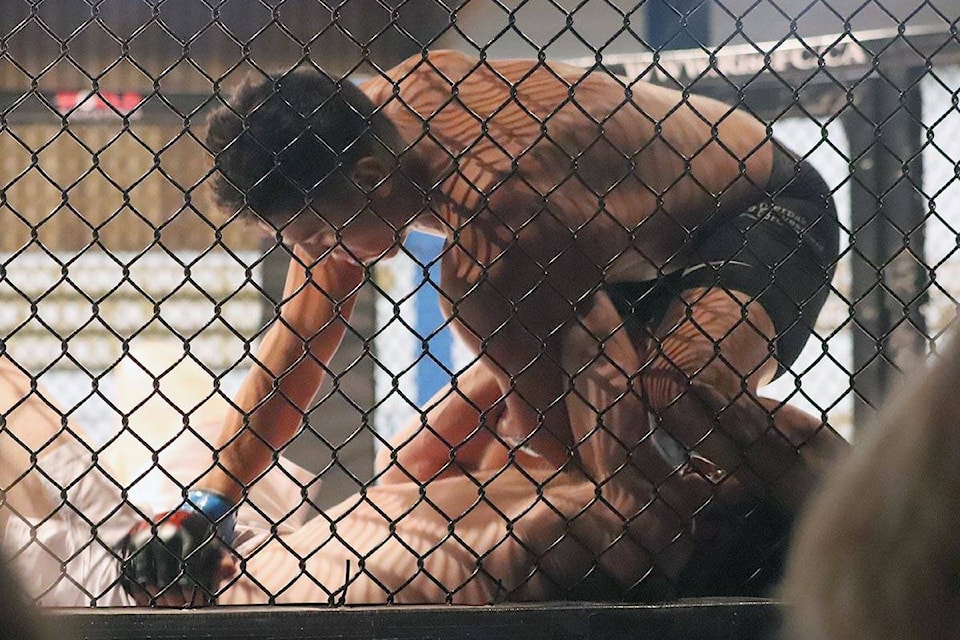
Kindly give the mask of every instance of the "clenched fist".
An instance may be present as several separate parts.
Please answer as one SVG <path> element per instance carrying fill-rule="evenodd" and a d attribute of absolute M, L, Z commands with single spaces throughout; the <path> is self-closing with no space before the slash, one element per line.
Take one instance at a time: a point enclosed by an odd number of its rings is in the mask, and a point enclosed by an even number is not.
<path fill-rule="evenodd" d="M 134 526 L 121 542 L 118 549 L 121 560 L 121 582 L 125 590 L 132 595 L 139 606 L 151 604 L 168 607 L 203 606 L 213 603 L 218 584 L 233 571 L 233 559 L 229 553 L 229 546 L 234 540 L 235 506 L 222 495 L 206 491 L 191 491 L 185 504 L 176 510 L 159 516 L 154 523 L 144 521 Z"/>

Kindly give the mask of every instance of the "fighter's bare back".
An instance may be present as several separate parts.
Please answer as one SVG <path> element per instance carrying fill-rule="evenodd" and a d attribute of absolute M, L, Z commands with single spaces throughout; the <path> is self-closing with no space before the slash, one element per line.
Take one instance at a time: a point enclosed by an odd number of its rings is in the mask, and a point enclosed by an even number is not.
<path fill-rule="evenodd" d="M 648 280 L 683 264 L 682 252 L 692 229 L 715 214 L 744 208 L 760 197 L 772 167 L 768 128 L 751 116 L 722 103 L 640 82 L 628 83 L 603 72 L 589 72 L 562 64 L 522 60 L 479 61 L 459 52 L 441 51 L 412 58 L 361 87 L 397 128 L 403 141 L 432 178 L 427 204 L 448 240 L 443 259 L 441 304 L 465 340 L 491 360 L 509 386 L 523 400 L 510 406 L 537 414 L 519 422 L 543 424 L 556 438 L 525 443 L 560 457 L 564 438 L 558 349 L 563 327 L 577 318 L 577 308 L 605 282 Z"/>

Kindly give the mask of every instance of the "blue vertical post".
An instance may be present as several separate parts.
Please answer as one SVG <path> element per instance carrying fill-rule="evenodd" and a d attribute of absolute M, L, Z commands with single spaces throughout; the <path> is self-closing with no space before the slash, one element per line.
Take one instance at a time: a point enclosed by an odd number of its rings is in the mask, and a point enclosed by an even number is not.
<path fill-rule="evenodd" d="M 710 0 L 647 0 L 645 38 L 650 49 L 657 50 L 700 48 L 710 43 Z"/>
<path fill-rule="evenodd" d="M 450 372 L 452 368 L 452 334 L 449 327 L 444 327 L 445 319 L 440 311 L 438 290 L 440 281 L 440 265 L 437 258 L 442 250 L 444 242 L 442 238 L 415 232 L 408 236 L 406 247 L 422 267 L 429 265 L 423 282 L 414 295 L 414 305 L 417 311 L 413 329 L 423 342 L 423 353 L 415 368 L 417 395 L 416 399 L 418 406 L 423 407 L 436 392 L 450 381 Z"/>

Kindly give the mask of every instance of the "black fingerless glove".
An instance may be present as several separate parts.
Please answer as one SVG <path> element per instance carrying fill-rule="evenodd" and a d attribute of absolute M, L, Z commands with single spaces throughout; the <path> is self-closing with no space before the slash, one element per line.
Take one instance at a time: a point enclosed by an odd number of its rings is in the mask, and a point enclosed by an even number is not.
<path fill-rule="evenodd" d="M 154 523 L 144 521 L 134 526 L 120 543 L 119 550 L 122 563 L 121 584 L 127 592 L 141 599 L 163 595 L 175 590 L 175 594 L 182 593 L 187 603 L 200 601 L 207 604 L 212 601 L 217 587 L 215 583 L 222 559 L 235 537 L 235 506 L 226 497 L 212 492 L 199 490 L 190 492 L 184 505 L 174 511 L 159 516 Z"/>

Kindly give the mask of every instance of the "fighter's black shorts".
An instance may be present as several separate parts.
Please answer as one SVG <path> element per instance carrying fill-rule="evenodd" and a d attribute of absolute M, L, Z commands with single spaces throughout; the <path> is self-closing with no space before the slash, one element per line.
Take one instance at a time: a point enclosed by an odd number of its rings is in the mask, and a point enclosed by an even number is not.
<path fill-rule="evenodd" d="M 776 355 L 779 366 L 777 376 L 795 362 L 813 329 L 815 321 L 827 297 L 839 252 L 839 226 L 831 192 L 822 178 L 806 161 L 799 161 L 778 147 L 774 151 L 772 175 L 766 188 L 769 197 L 717 225 L 694 246 L 690 266 L 667 274 L 654 281 L 608 284 L 605 288 L 622 315 L 654 328 L 663 317 L 669 305 L 686 289 L 718 287 L 747 294 L 759 302 L 770 317 L 776 330 Z"/>

